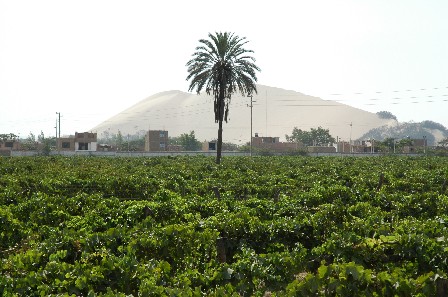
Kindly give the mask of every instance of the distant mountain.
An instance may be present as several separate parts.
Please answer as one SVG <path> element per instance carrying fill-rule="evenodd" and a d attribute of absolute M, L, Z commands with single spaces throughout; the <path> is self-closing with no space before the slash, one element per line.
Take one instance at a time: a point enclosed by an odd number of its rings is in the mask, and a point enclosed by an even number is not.
<path fill-rule="evenodd" d="M 428 145 L 437 145 L 438 142 L 448 137 L 448 129 L 442 125 L 438 123 L 431 121 L 425 121 L 418 123 L 414 123 L 410 122 L 397 124 L 393 126 L 385 126 L 379 127 L 372 129 L 360 137 L 359 139 L 363 140 L 372 138 L 376 140 L 383 140 L 387 138 L 403 139 L 404 138 L 423 139 L 423 137 L 426 137 Z"/>
<path fill-rule="evenodd" d="M 325 100 L 293 91 L 258 84 L 258 94 L 253 95 L 253 133 L 262 136 L 280 137 L 283 141 L 286 134 L 290 134 L 295 126 L 303 130 L 320 127 L 330 130 L 331 135 L 340 139 L 346 140 L 359 138 L 372 129 L 384 126 L 396 125 L 396 120 L 388 118 L 382 118 L 376 114 L 333 101 Z M 202 141 L 217 139 L 217 125 L 214 120 L 213 109 L 213 97 L 203 93 L 199 95 L 178 91 L 168 91 L 153 95 L 145 99 L 103 122 L 91 129 L 101 138 L 103 133 L 117 134 L 118 130 L 124 135 L 134 134 L 142 130 L 167 130 L 170 136 L 176 136 L 194 130 L 197 138 Z M 239 144 L 244 144 L 250 140 L 251 115 L 250 104 L 250 98 L 239 95 L 232 96 L 232 101 L 230 107 L 229 122 L 223 125 L 223 141 Z"/>

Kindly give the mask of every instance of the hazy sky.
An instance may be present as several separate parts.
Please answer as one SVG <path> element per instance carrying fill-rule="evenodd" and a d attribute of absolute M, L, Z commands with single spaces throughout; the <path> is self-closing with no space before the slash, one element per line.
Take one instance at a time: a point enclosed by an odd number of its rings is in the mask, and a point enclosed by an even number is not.
<path fill-rule="evenodd" d="M 432 120 L 448 126 L 448 0 L 429 0 L 321 1 L 217 1 L 175 0 L 171 1 L 55 0 L 0 0 L 0 133 L 16 133 L 25 138 L 30 132 L 37 134 L 41 131 L 53 137 L 57 111 L 62 115 L 61 134 L 86 131 L 128 107 L 149 96 L 162 91 L 188 89 L 186 64 L 201 38 L 206 38 L 209 32 L 231 31 L 248 39 L 247 48 L 254 50 L 258 66 L 263 70 L 258 76 L 260 84 L 293 90 L 325 99 L 334 100 L 372 112 L 387 110 L 396 115 L 399 121 L 413 121 Z"/>

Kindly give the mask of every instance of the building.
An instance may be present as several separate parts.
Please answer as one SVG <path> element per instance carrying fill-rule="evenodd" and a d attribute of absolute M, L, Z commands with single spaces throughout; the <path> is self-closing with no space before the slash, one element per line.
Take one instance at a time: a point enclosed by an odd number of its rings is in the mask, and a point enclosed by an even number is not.
<path fill-rule="evenodd" d="M 403 145 L 402 152 L 407 154 L 410 153 L 415 153 L 426 152 L 427 142 L 426 138 L 420 139 L 412 139 L 408 138 L 406 142 L 407 142 L 404 146 Z"/>
<path fill-rule="evenodd" d="M 57 149 L 60 151 L 97 151 L 97 133 L 84 132 L 82 133 L 75 132 L 75 135 L 71 135 L 67 137 L 58 138 L 57 143 Z"/>
<path fill-rule="evenodd" d="M 375 147 L 375 143 L 374 140 L 353 140 L 351 144 L 347 142 L 349 146 L 348 148 L 344 146 L 344 151 L 347 153 L 351 152 L 352 153 L 372 153 L 378 151 L 377 147 Z M 343 152 L 340 150 L 338 150 L 338 152 Z"/>
<path fill-rule="evenodd" d="M 0 156 L 9 156 L 11 155 L 11 151 L 16 150 L 20 150 L 21 148 L 20 143 L 14 134 L 0 134 Z"/>
<path fill-rule="evenodd" d="M 74 151 L 75 149 L 75 144 L 74 137 L 72 134 L 71 136 L 67 136 L 61 137 L 57 139 L 57 144 L 56 149 L 60 151 Z"/>
<path fill-rule="evenodd" d="M 99 144 L 97 147 L 97 151 L 104 151 L 102 152 L 112 151 L 113 149 L 112 145 L 106 144 Z"/>
<path fill-rule="evenodd" d="M 169 144 L 167 149 L 168 151 L 177 152 L 183 151 L 183 147 L 182 145 L 170 144 Z"/>
<path fill-rule="evenodd" d="M 255 146 L 261 146 L 264 144 L 269 144 L 280 143 L 279 137 L 260 137 L 259 138 L 258 133 L 255 133 L 255 137 L 252 137 L 252 145 Z"/>
<path fill-rule="evenodd" d="M 90 132 L 78 133 L 76 131 L 75 136 L 75 151 L 96 151 L 97 149 L 97 133 L 88 133 Z"/>
<path fill-rule="evenodd" d="M 307 152 L 312 153 L 335 153 L 336 151 L 336 147 L 332 146 L 309 146 L 305 149 L 307 149 Z"/>
<path fill-rule="evenodd" d="M 341 153 L 349 153 L 351 152 L 353 148 L 351 144 L 349 142 L 345 141 L 338 141 L 336 144 L 336 152 Z"/>
<path fill-rule="evenodd" d="M 295 151 L 302 147 L 303 146 L 299 143 L 289 142 L 280 142 L 280 141 L 279 137 L 259 137 L 257 132 L 256 134 L 255 132 L 255 137 L 252 137 L 252 148 L 261 150 L 265 150 L 275 152 L 290 152 Z"/>
<path fill-rule="evenodd" d="M 168 131 L 160 130 L 150 130 L 146 132 L 145 137 L 145 151 L 149 152 L 160 151 L 167 151 L 168 149 Z"/>
<path fill-rule="evenodd" d="M 202 144 L 202 151 L 216 151 L 217 149 L 217 141 L 215 140 L 211 141 L 204 141 Z"/>

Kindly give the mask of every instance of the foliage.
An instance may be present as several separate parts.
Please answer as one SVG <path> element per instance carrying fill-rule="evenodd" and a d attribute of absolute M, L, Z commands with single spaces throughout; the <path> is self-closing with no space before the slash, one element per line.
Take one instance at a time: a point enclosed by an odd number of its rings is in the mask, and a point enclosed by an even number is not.
<path fill-rule="evenodd" d="M 441 146 L 444 147 L 448 147 L 448 137 L 444 139 L 437 143 Z"/>
<path fill-rule="evenodd" d="M 4 134 L 0 134 L 0 141 L 4 142 L 10 140 L 14 140 L 18 139 L 18 136 L 12 133 L 2 133 Z"/>
<path fill-rule="evenodd" d="M 47 136 L 47 139 L 42 131 L 41 132 L 38 136 L 38 141 L 39 145 L 37 146 L 39 154 L 46 156 L 49 156 L 51 149 L 56 147 L 56 138 L 54 137 L 48 138 Z"/>
<path fill-rule="evenodd" d="M 388 111 L 380 111 L 376 113 L 380 118 L 385 119 L 390 119 L 397 120 L 397 117 L 390 112 Z"/>
<path fill-rule="evenodd" d="M 196 139 L 195 133 L 194 131 L 190 131 L 190 133 L 184 133 L 179 136 L 179 143 L 183 148 L 184 150 L 189 151 L 197 151 L 202 149 L 202 145 L 201 142 Z"/>
<path fill-rule="evenodd" d="M 443 132 L 448 132 L 448 129 L 443 125 L 439 123 L 432 121 L 426 120 L 421 122 L 422 127 L 430 129 L 439 130 Z"/>
<path fill-rule="evenodd" d="M 295 127 L 294 128 L 290 136 L 285 135 L 287 141 L 292 142 L 301 143 L 306 146 L 326 146 L 335 143 L 335 139 L 331 136 L 328 129 L 323 129 L 321 126 L 316 129 L 312 127 L 310 131 L 304 131 Z"/>
<path fill-rule="evenodd" d="M 119 132 L 117 133 L 115 141 L 116 141 L 116 145 L 117 149 L 122 150 L 123 148 L 123 142 L 124 144 L 123 137 L 121 131 L 117 131 Z"/>
<path fill-rule="evenodd" d="M 376 141 L 375 144 L 377 151 L 384 153 L 389 153 L 396 152 L 399 147 L 399 146 L 395 139 L 393 138 L 387 138 L 382 141 Z"/>
<path fill-rule="evenodd" d="M 383 140 L 388 138 L 392 138 L 400 140 L 408 137 L 412 139 L 423 139 L 424 136 L 427 140 L 427 145 L 430 146 L 436 145 L 436 138 L 431 130 L 438 130 L 442 133 L 443 137 L 448 137 L 448 130 L 442 125 L 438 123 L 430 121 L 424 121 L 420 123 L 411 123 L 407 122 L 391 126 L 384 126 L 375 128 L 370 130 L 359 138 L 362 140 L 374 138 L 376 140 Z"/>
<path fill-rule="evenodd" d="M 382 153 L 403 153 L 405 147 L 413 147 L 414 145 L 414 140 L 407 137 L 402 139 L 387 138 L 382 141 L 376 140 L 375 139 L 374 145 L 375 143 L 376 150 Z M 419 153 L 423 153 L 424 147 L 422 146 L 423 147 L 418 146 L 416 151 L 414 152 Z"/>
<path fill-rule="evenodd" d="M 216 163 L 220 164 L 222 145 L 222 123 L 224 119 L 227 123 L 231 96 L 239 90 L 242 96 L 251 95 L 257 92 L 256 83 L 257 79 L 256 75 L 256 71 L 260 71 L 259 67 L 254 64 L 255 60 L 250 54 L 254 51 L 243 48 L 247 42 L 244 37 L 241 38 L 233 33 L 225 32 L 218 32 L 214 34 L 209 33 L 209 39 L 203 39 L 199 40 L 200 46 L 196 47 L 196 51 L 191 60 L 187 62 L 188 72 L 187 80 L 190 80 L 189 92 L 194 90 L 199 94 L 205 87 L 205 91 L 208 95 L 213 94 L 214 100 L 214 106 L 215 122 L 219 124 L 218 130 L 217 151 Z"/>
<path fill-rule="evenodd" d="M 26 139 L 21 143 L 22 147 L 26 150 L 37 150 L 38 144 L 36 141 L 36 139 L 35 135 L 31 132 L 30 133 Z"/>
<path fill-rule="evenodd" d="M 275 157 L 230 157 L 217 164 L 209 157 L 179 157 L 125 158 L 51 156 L 0 158 L 0 291 L 7 296 L 268 296 L 434 296 L 446 289 L 448 262 L 448 159 L 440 157 Z"/>
<path fill-rule="evenodd" d="M 144 137 L 138 137 L 140 138 L 134 137 L 130 137 L 130 135 L 125 136 L 127 137 L 122 138 L 122 140 L 121 145 L 117 147 L 118 150 L 123 151 L 143 151 L 145 146 L 145 141 Z"/>
<path fill-rule="evenodd" d="M 107 131 L 105 131 L 101 134 L 101 138 L 98 138 L 98 144 L 107 144 L 121 151 L 144 151 L 145 145 L 145 130 L 141 130 L 136 133 L 132 134 L 127 134 L 124 138 L 120 131 L 116 134 L 111 133 Z"/>
<path fill-rule="evenodd" d="M 143 151 L 145 147 L 145 138 L 143 137 L 135 138 L 131 138 L 129 136 L 123 144 L 123 146 L 122 150 L 135 151 Z"/>
<path fill-rule="evenodd" d="M 238 145 L 230 142 L 223 142 L 222 147 L 223 151 L 237 151 L 239 150 Z"/>

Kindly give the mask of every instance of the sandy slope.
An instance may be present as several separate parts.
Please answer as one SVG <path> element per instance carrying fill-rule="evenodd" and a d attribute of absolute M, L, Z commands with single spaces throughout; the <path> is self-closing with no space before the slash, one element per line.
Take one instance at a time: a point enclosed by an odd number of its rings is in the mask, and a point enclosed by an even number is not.
<path fill-rule="evenodd" d="M 385 125 L 392 125 L 396 121 L 381 119 L 375 114 L 333 101 L 324 100 L 293 91 L 259 85 L 257 94 L 253 97 L 254 102 L 253 113 L 253 133 L 257 132 L 261 136 L 276 136 L 284 140 L 286 134 L 290 134 L 294 127 L 306 130 L 320 126 L 329 130 L 332 135 L 346 140 L 358 138 L 369 130 L 373 128 Z M 214 121 L 212 97 L 205 94 L 198 95 L 179 91 L 168 91 L 153 95 L 147 98 L 91 129 L 101 137 L 104 130 L 115 134 L 119 129 L 123 135 L 134 134 L 138 131 L 150 129 L 155 130 L 168 130 L 170 136 L 176 136 L 194 130 L 199 140 L 211 140 L 216 138 L 217 132 L 217 125 Z M 225 141 L 242 144 L 250 140 L 250 98 L 244 97 L 238 94 L 232 97 L 229 122 L 224 124 L 223 136 Z"/>

